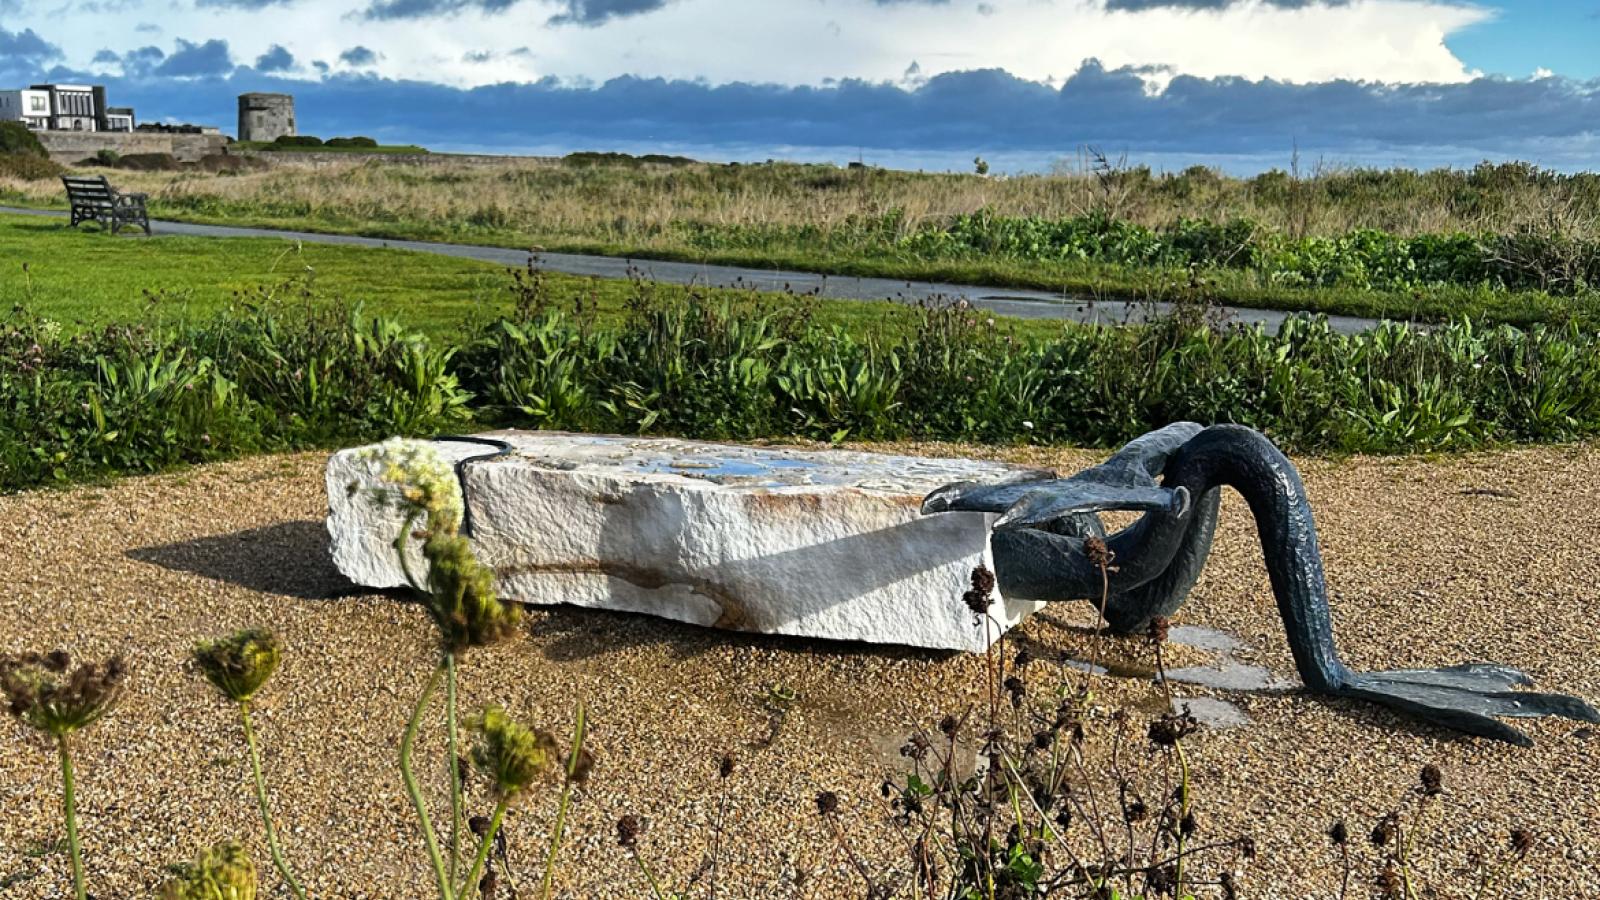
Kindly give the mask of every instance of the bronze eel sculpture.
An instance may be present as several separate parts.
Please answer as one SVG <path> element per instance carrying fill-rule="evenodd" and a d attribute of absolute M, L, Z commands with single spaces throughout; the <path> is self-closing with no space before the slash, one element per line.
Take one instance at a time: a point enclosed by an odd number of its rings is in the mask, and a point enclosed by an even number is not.
<path fill-rule="evenodd" d="M 925 515 L 957 510 L 998 513 L 991 538 L 998 588 L 1004 596 L 1036 601 L 1101 600 L 1104 581 L 1105 618 L 1110 628 L 1123 633 L 1142 631 L 1154 618 L 1169 616 L 1183 604 L 1207 560 L 1217 522 L 1221 488 L 1232 487 L 1244 497 L 1256 521 L 1271 584 L 1300 679 L 1310 692 L 1373 701 L 1447 728 L 1522 745 L 1533 743 L 1527 735 L 1498 718 L 1558 716 L 1600 724 L 1600 712 L 1583 700 L 1566 695 L 1513 690 L 1532 683 L 1526 674 L 1507 666 L 1483 664 L 1359 673 L 1342 664 L 1335 649 L 1321 555 L 1309 500 L 1294 465 L 1267 438 L 1252 429 L 1235 425 L 1202 426 L 1186 422 L 1173 424 L 1132 441 L 1104 463 L 1065 479 L 1030 479 L 993 484 L 957 483 L 933 491 L 922 504 Z M 1130 526 L 1107 536 L 1098 513 L 1112 510 L 1137 510 L 1144 514 Z M 1114 556 L 1115 568 L 1103 573 L 1084 551 L 1090 538 L 1102 538 Z"/>

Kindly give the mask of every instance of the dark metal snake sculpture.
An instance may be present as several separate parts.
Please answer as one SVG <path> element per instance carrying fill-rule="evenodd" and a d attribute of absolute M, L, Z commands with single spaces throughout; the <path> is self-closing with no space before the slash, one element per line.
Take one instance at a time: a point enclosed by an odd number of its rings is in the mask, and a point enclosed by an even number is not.
<path fill-rule="evenodd" d="M 1135 632 L 1178 610 L 1198 578 L 1211 548 L 1222 487 L 1232 487 L 1245 498 L 1254 516 L 1276 600 L 1300 679 L 1310 692 L 1368 700 L 1462 732 L 1529 746 L 1528 736 L 1496 718 L 1557 716 L 1600 723 L 1600 712 L 1581 699 L 1564 695 L 1513 690 L 1532 681 L 1515 668 L 1489 664 L 1359 673 L 1344 666 L 1335 649 L 1323 569 L 1311 508 L 1299 475 L 1290 461 L 1264 435 L 1242 426 L 1177 423 L 1135 439 L 1102 464 L 1065 479 L 1033 479 L 994 484 L 961 483 L 945 486 L 924 499 L 923 513 L 964 510 L 997 513 L 992 542 L 998 588 L 1004 596 L 1038 601 L 1105 600 L 1105 619 L 1116 632 Z M 1098 512 L 1130 509 L 1145 513 L 1130 526 L 1107 536 Z M 1102 538 L 1114 556 L 1114 568 L 1105 573 L 1084 551 L 1089 538 Z"/>

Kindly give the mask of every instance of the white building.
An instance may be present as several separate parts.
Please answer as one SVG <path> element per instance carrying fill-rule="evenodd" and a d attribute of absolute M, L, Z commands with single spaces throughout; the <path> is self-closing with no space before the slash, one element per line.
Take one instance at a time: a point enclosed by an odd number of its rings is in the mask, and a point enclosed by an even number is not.
<path fill-rule="evenodd" d="M 20 121 L 35 130 L 86 131 L 134 131 L 136 124 L 132 108 L 107 107 L 105 87 L 96 85 L 54 84 L 38 84 L 27 89 L 0 91 L 0 121 Z"/>
<path fill-rule="evenodd" d="M 48 128 L 51 116 L 50 109 L 50 94 L 47 90 L 27 89 L 19 90 L 0 90 L 0 121 L 20 121 L 30 129 L 41 130 Z"/>

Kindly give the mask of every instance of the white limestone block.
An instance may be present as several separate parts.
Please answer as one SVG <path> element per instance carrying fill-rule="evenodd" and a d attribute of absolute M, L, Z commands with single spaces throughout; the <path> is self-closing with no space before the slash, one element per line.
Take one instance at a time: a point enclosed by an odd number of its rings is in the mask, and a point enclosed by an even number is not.
<path fill-rule="evenodd" d="M 512 444 L 510 454 L 472 460 L 462 467 L 471 540 L 480 559 L 495 570 L 502 597 L 532 604 L 563 603 L 652 614 L 692 624 L 757 632 L 975 651 L 1042 605 L 993 596 L 988 637 L 961 600 L 975 566 L 993 567 L 989 539 L 993 515 L 980 513 L 919 514 L 923 495 L 952 480 L 1006 480 L 1024 470 L 991 462 L 725 445 L 688 441 L 503 430 L 478 436 Z M 406 584 L 392 545 L 401 516 L 371 501 L 378 474 L 357 448 L 334 454 L 327 469 L 333 561 L 356 584 L 383 589 Z M 452 462 L 495 452 L 480 444 L 441 440 L 437 449 Z"/>

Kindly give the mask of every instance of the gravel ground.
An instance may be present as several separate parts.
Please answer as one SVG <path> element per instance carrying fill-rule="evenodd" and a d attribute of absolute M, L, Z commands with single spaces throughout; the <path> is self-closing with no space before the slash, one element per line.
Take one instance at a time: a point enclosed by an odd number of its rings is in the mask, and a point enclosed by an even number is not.
<path fill-rule="evenodd" d="M 351 593 L 326 559 L 320 454 L 260 458 L 81 489 L 0 498 L 0 652 L 65 647 L 85 657 L 125 650 L 135 670 L 123 705 L 79 740 L 81 817 L 92 892 L 102 899 L 149 896 L 164 867 L 227 835 L 247 839 L 277 897 L 250 794 L 236 718 L 184 664 L 193 641 L 252 624 L 275 628 L 290 649 L 256 716 L 277 817 L 290 856 L 314 898 L 425 898 L 430 881 L 393 760 L 407 714 L 432 660 L 430 628 L 418 608 L 382 594 Z M 684 885 L 707 856 L 722 795 L 715 768 L 724 751 L 738 759 L 726 791 L 719 897 L 860 897 L 864 891 L 812 808 L 818 790 L 837 790 L 854 846 L 868 858 L 893 859 L 897 842 L 876 793 L 907 733 L 983 701 L 983 658 L 710 632 L 641 617 L 558 608 L 530 614 L 525 635 L 463 661 L 463 708 L 493 700 L 559 733 L 570 727 L 574 702 L 588 702 L 600 765 L 575 807 L 555 893 L 568 897 L 642 897 L 648 892 L 613 840 L 616 816 L 635 811 L 650 822 L 641 849 L 667 882 Z M 1432 666 L 1485 658 L 1523 666 L 1543 685 L 1600 701 L 1596 602 L 1600 595 L 1600 488 L 1592 477 L 1600 446 L 1428 458 L 1307 461 L 1304 472 L 1321 526 L 1341 651 L 1354 668 Z M 1425 897 L 1473 896 L 1475 853 L 1498 853 L 1513 825 L 1533 830 L 1537 846 L 1511 879 L 1518 897 L 1600 897 L 1600 735 L 1567 721 L 1532 721 L 1533 750 L 1455 737 L 1358 703 L 1317 700 L 1289 692 L 1190 691 L 1233 701 L 1255 720 L 1244 728 L 1204 729 L 1188 742 L 1205 835 L 1253 834 L 1260 856 L 1241 876 L 1243 897 L 1336 897 L 1340 866 L 1323 833 L 1336 818 L 1349 817 L 1359 860 L 1353 897 L 1369 895 L 1365 835 L 1431 761 L 1443 770 L 1446 791 L 1418 865 Z M 67 897 L 54 755 L 9 716 L 0 718 L 0 898 Z M 1222 629 L 1245 642 L 1240 655 L 1287 677 L 1294 674 L 1245 508 L 1230 495 L 1211 564 L 1179 621 Z M 530 897 L 556 796 L 546 789 L 509 817 L 511 861 Z M 1082 612 L 1063 607 L 1035 617 L 1016 639 L 1083 653 Z M 1092 459 L 1080 451 L 1001 451 L 922 444 L 902 452 L 990 454 L 1071 469 Z M 1141 679 L 1097 678 L 1099 700 L 1148 710 L 1158 690 Z M 762 747 L 772 720 L 760 697 L 775 685 L 799 694 L 774 741 Z M 442 712 L 432 723 L 421 771 L 442 775 Z M 1111 641 L 1108 657 L 1142 665 L 1149 651 L 1134 642 Z M 1204 661 L 1199 650 L 1176 648 L 1175 663 Z"/>

